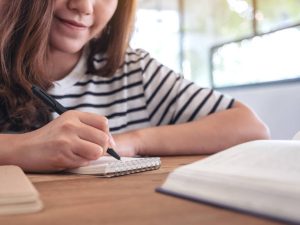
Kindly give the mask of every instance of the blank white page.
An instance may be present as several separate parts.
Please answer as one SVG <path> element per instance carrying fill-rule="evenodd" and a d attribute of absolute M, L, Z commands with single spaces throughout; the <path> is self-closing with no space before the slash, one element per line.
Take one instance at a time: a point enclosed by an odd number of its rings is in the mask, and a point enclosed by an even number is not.
<path fill-rule="evenodd" d="M 201 171 L 205 171 L 214 173 L 232 175 L 265 179 L 269 179 L 275 181 L 298 183 L 300 184 L 300 141 L 292 140 L 260 140 L 249 142 L 235 146 L 224 151 L 184 167 L 191 172 L 194 171 L 197 175 Z"/>

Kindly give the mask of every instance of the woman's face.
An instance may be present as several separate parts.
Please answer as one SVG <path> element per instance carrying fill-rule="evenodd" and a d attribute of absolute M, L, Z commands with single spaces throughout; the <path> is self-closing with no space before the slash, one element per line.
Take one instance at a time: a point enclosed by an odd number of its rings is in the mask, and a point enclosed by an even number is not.
<path fill-rule="evenodd" d="M 118 0 L 54 0 L 54 16 L 51 27 L 50 36 L 50 49 L 61 51 L 67 53 L 77 53 L 93 38 L 99 35 L 113 15 L 117 7 Z"/>

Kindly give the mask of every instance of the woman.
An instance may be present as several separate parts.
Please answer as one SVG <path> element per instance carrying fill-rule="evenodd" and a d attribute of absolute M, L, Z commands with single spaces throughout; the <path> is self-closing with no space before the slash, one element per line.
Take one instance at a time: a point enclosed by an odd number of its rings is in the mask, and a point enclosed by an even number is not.
<path fill-rule="evenodd" d="M 264 124 L 257 118 L 251 110 L 241 103 L 210 89 L 201 88 L 178 75 L 149 56 L 147 52 L 129 48 L 128 43 L 133 25 L 136 0 L 54 0 L 50 1 L 30 0 L 3 0 L 0 9 L 0 59 L 1 63 L 0 76 L 0 98 L 1 106 L 0 117 L 1 141 L 0 164 L 15 164 L 27 171 L 53 171 L 83 166 L 105 154 L 107 147 L 112 146 L 121 156 L 149 155 L 207 154 L 216 152 L 239 143 L 256 139 L 268 138 L 268 131 Z M 70 110 L 59 116 L 52 112 L 31 93 L 31 84 L 40 86 Z"/>

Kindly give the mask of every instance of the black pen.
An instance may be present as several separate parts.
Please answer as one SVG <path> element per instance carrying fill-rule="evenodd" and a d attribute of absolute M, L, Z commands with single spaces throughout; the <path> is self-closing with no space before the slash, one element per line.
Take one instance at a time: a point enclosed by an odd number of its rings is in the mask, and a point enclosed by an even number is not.
<path fill-rule="evenodd" d="M 34 95 L 35 95 L 39 98 L 47 105 L 56 112 L 60 115 L 68 110 L 58 102 L 51 96 L 44 91 L 44 90 L 39 87 L 35 85 L 32 85 L 32 88 L 31 88 Z M 108 148 L 107 151 L 108 154 L 119 160 L 121 159 L 119 155 L 111 148 Z"/>

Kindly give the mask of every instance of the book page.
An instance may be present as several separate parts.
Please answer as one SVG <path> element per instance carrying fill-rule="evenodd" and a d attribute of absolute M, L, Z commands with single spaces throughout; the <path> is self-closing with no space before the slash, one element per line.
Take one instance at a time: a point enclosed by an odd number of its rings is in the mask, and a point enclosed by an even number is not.
<path fill-rule="evenodd" d="M 190 199 L 202 202 L 208 202 L 215 205 L 231 208 L 292 222 L 300 223 L 300 162 L 300 141 L 292 140 L 287 141 L 281 140 L 260 140 L 258 141 L 253 141 L 235 146 L 204 159 L 188 165 L 180 167 L 171 173 L 158 191 L 165 193 Z"/>
<path fill-rule="evenodd" d="M 185 169 L 191 171 L 194 171 L 197 175 L 201 171 L 238 176 L 258 178 L 270 180 L 274 181 L 287 182 L 296 184 L 300 184 L 300 141 L 282 140 L 260 140 L 258 141 L 253 141 L 235 146 L 222 152 L 216 154 L 205 159 L 189 165 Z"/>
<path fill-rule="evenodd" d="M 294 135 L 293 140 L 297 140 L 300 141 L 300 131 L 299 131 Z"/>

